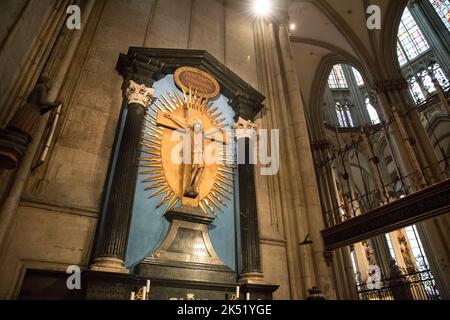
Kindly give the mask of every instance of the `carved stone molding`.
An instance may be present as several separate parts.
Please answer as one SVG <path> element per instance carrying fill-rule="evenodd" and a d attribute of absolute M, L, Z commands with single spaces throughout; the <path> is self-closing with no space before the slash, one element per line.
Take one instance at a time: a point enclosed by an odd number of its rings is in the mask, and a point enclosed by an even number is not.
<path fill-rule="evenodd" d="M 400 79 L 395 79 L 382 81 L 375 83 L 374 88 L 374 90 L 378 93 L 387 93 L 387 92 L 403 90 L 408 88 L 408 84 L 406 80 L 402 78 Z"/>
<path fill-rule="evenodd" d="M 143 84 L 139 84 L 133 81 L 133 80 L 129 80 L 129 85 L 126 91 L 126 96 L 128 100 L 128 104 L 138 104 L 144 107 L 145 109 L 149 105 L 152 97 L 155 91 L 155 89 L 151 88 L 148 87 Z"/>

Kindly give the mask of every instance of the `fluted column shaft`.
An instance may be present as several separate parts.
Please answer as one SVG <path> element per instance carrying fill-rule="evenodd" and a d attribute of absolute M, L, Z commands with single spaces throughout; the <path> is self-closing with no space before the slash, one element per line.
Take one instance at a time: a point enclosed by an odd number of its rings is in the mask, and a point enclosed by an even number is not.
<path fill-rule="evenodd" d="M 249 138 L 245 138 L 245 164 L 238 164 L 239 182 L 240 216 L 241 218 L 241 234 L 242 266 L 242 274 L 255 273 L 261 273 L 261 266 L 259 240 L 259 233 L 256 198 L 254 169 L 254 165 L 249 163 L 250 142 Z"/>
<path fill-rule="evenodd" d="M 261 263 L 259 228 L 255 180 L 255 167 L 253 159 L 257 136 L 256 132 L 257 128 L 256 124 L 252 122 L 254 115 L 247 114 L 242 110 L 251 110 L 248 108 L 250 101 L 242 97 L 238 96 L 230 102 L 234 109 L 239 110 L 239 118 L 236 123 L 236 136 L 239 148 L 238 152 L 244 152 L 244 155 L 238 155 L 238 157 L 243 163 L 238 163 L 239 187 L 239 200 L 241 245 L 242 267 L 239 281 L 245 283 L 263 283 L 263 277 Z"/>
<path fill-rule="evenodd" d="M 109 197 L 106 206 L 106 210 L 99 231 L 99 235 L 94 263 L 91 267 L 92 270 L 101 271 L 120 272 L 124 273 L 128 272 L 124 265 L 132 214 L 134 199 L 140 152 L 139 150 L 141 131 L 144 121 L 145 109 L 149 104 L 154 90 L 143 85 L 140 85 L 133 81 L 129 81 L 129 86 L 126 91 L 127 107 L 127 111 L 121 138 L 118 142 L 118 152 L 115 166 L 113 172 L 113 178 Z"/>

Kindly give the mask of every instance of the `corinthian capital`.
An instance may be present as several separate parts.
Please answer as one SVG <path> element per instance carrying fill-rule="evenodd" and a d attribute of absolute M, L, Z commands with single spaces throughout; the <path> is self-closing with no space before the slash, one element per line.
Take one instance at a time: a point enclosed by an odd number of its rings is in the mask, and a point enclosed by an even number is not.
<path fill-rule="evenodd" d="M 143 84 L 139 84 L 131 80 L 129 82 L 129 86 L 126 91 L 126 96 L 128 100 L 128 104 L 138 104 L 144 107 L 145 108 L 148 106 L 155 91 L 155 89 L 151 88 L 148 87 Z"/>
<path fill-rule="evenodd" d="M 236 122 L 234 127 L 236 136 L 236 139 L 244 138 L 248 138 L 252 139 L 256 137 L 258 128 L 257 124 L 249 120 L 244 120 L 243 118 L 239 117 L 238 121 Z"/>

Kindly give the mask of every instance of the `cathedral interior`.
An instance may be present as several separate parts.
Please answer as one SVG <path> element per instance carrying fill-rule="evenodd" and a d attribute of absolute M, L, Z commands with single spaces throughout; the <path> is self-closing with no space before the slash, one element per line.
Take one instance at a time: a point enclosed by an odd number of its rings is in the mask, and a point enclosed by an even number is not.
<path fill-rule="evenodd" d="M 0 236 L 0 300 L 97 300 L 441 300 L 450 298 L 450 0 L 17 0 L 0 2 Z M 177 133 L 189 137 L 181 148 L 172 137 Z M 193 163 L 172 161 L 175 154 L 194 159 Z M 205 161 L 210 150 L 219 163 Z"/>

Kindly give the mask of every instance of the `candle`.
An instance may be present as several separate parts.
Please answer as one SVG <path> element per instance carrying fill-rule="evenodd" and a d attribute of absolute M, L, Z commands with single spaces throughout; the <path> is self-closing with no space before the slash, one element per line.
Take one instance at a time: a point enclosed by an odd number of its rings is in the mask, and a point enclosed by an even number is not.
<path fill-rule="evenodd" d="M 146 300 L 146 289 L 145 285 L 142 289 L 143 291 L 142 300 Z"/>
<path fill-rule="evenodd" d="M 147 280 L 146 286 L 146 290 L 147 294 L 150 292 L 150 288 L 151 282 L 150 280 Z"/>
<path fill-rule="evenodd" d="M 130 300 L 134 300 L 135 298 L 135 292 L 133 292 L 135 291 L 131 292 L 131 296 Z"/>
<path fill-rule="evenodd" d="M 250 300 L 250 294 L 248 291 L 246 294 L 246 300 Z"/>
<path fill-rule="evenodd" d="M 236 298 L 239 299 L 240 295 L 240 288 L 238 285 L 236 288 Z"/>

